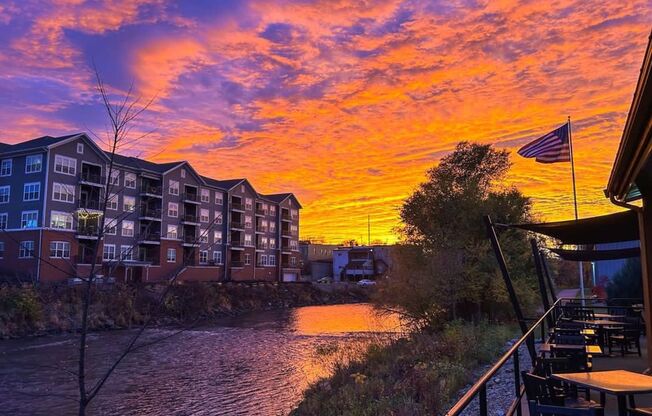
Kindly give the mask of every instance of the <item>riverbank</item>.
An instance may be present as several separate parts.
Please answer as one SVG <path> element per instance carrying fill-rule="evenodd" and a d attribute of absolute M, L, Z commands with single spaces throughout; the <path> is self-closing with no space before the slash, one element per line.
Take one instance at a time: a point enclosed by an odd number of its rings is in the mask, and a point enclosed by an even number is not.
<path fill-rule="evenodd" d="M 470 380 L 476 368 L 495 359 L 504 348 L 506 342 L 514 335 L 514 328 L 502 325 L 481 324 L 477 325 L 455 322 L 449 324 L 441 331 L 434 334 L 416 333 L 407 338 L 396 340 L 387 344 L 373 344 L 362 359 L 337 367 L 330 378 L 316 383 L 305 392 L 303 401 L 290 415 L 366 415 L 389 414 L 428 415 L 443 413 L 447 405 Z"/>
<path fill-rule="evenodd" d="M 165 285 L 138 285 L 118 284 L 93 288 L 88 327 L 93 331 L 129 328 L 143 324 L 151 316 L 151 325 L 187 325 L 245 313 L 303 306 L 362 302 L 368 299 L 368 290 L 353 286 L 343 286 L 326 291 L 310 284 L 289 284 L 267 283 L 246 284 L 230 283 L 186 283 L 173 285 L 160 306 L 158 300 L 165 289 Z M 83 286 L 17 287 L 2 286 L 0 290 L 0 338 L 12 338 L 75 331 L 81 320 Z"/>

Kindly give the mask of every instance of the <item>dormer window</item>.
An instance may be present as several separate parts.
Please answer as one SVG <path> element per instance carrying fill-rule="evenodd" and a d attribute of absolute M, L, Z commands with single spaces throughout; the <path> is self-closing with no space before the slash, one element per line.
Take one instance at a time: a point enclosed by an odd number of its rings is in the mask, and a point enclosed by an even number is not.
<path fill-rule="evenodd" d="M 77 150 L 77 154 L 83 154 L 84 152 L 84 144 L 82 143 L 77 143 L 76 150 Z"/>

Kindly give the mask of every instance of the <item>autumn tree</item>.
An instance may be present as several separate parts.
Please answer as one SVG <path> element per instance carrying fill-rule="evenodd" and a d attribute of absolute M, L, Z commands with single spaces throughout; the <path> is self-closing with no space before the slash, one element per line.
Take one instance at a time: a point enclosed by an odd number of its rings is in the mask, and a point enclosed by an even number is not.
<path fill-rule="evenodd" d="M 429 324 L 452 318 L 477 319 L 484 316 L 496 317 L 511 310 L 502 279 L 498 271 L 495 258 L 487 238 L 483 215 L 490 215 L 496 223 L 515 223 L 528 221 L 531 217 L 530 200 L 513 187 L 505 186 L 503 181 L 510 165 L 508 152 L 486 145 L 462 142 L 436 166 L 427 171 L 427 179 L 404 202 L 399 212 L 403 224 L 400 229 L 401 245 L 396 251 L 391 276 L 379 287 L 378 300 L 382 305 L 397 307 L 414 317 Z M 501 229 L 499 235 L 520 300 L 527 306 L 536 301 L 536 282 L 527 236 L 517 230 Z"/>

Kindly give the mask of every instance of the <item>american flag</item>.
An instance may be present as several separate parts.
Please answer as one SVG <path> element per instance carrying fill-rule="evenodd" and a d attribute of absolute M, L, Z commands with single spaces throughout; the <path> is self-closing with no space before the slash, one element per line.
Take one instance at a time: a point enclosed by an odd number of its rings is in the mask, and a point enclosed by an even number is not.
<path fill-rule="evenodd" d="M 536 162 L 545 163 L 566 162 L 570 161 L 569 130 L 569 124 L 567 123 L 545 135 L 531 142 L 519 149 L 517 153 L 522 156 L 528 158 L 536 157 Z"/>

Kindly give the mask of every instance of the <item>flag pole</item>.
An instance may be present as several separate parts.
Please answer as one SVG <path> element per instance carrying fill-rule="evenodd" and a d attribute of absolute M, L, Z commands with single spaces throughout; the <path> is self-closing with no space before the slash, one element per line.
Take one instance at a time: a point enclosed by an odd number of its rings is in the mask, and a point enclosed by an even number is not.
<path fill-rule="evenodd" d="M 572 117 L 568 116 L 568 126 L 569 146 L 571 166 L 572 182 L 573 189 L 574 207 L 575 220 L 577 221 L 579 219 L 578 212 L 577 193 L 576 188 L 576 183 L 574 161 L 574 154 L 573 150 L 572 137 L 571 118 Z M 584 296 L 583 264 L 581 260 L 579 263 L 579 281 L 581 302 L 583 306 L 585 305 Z"/>

